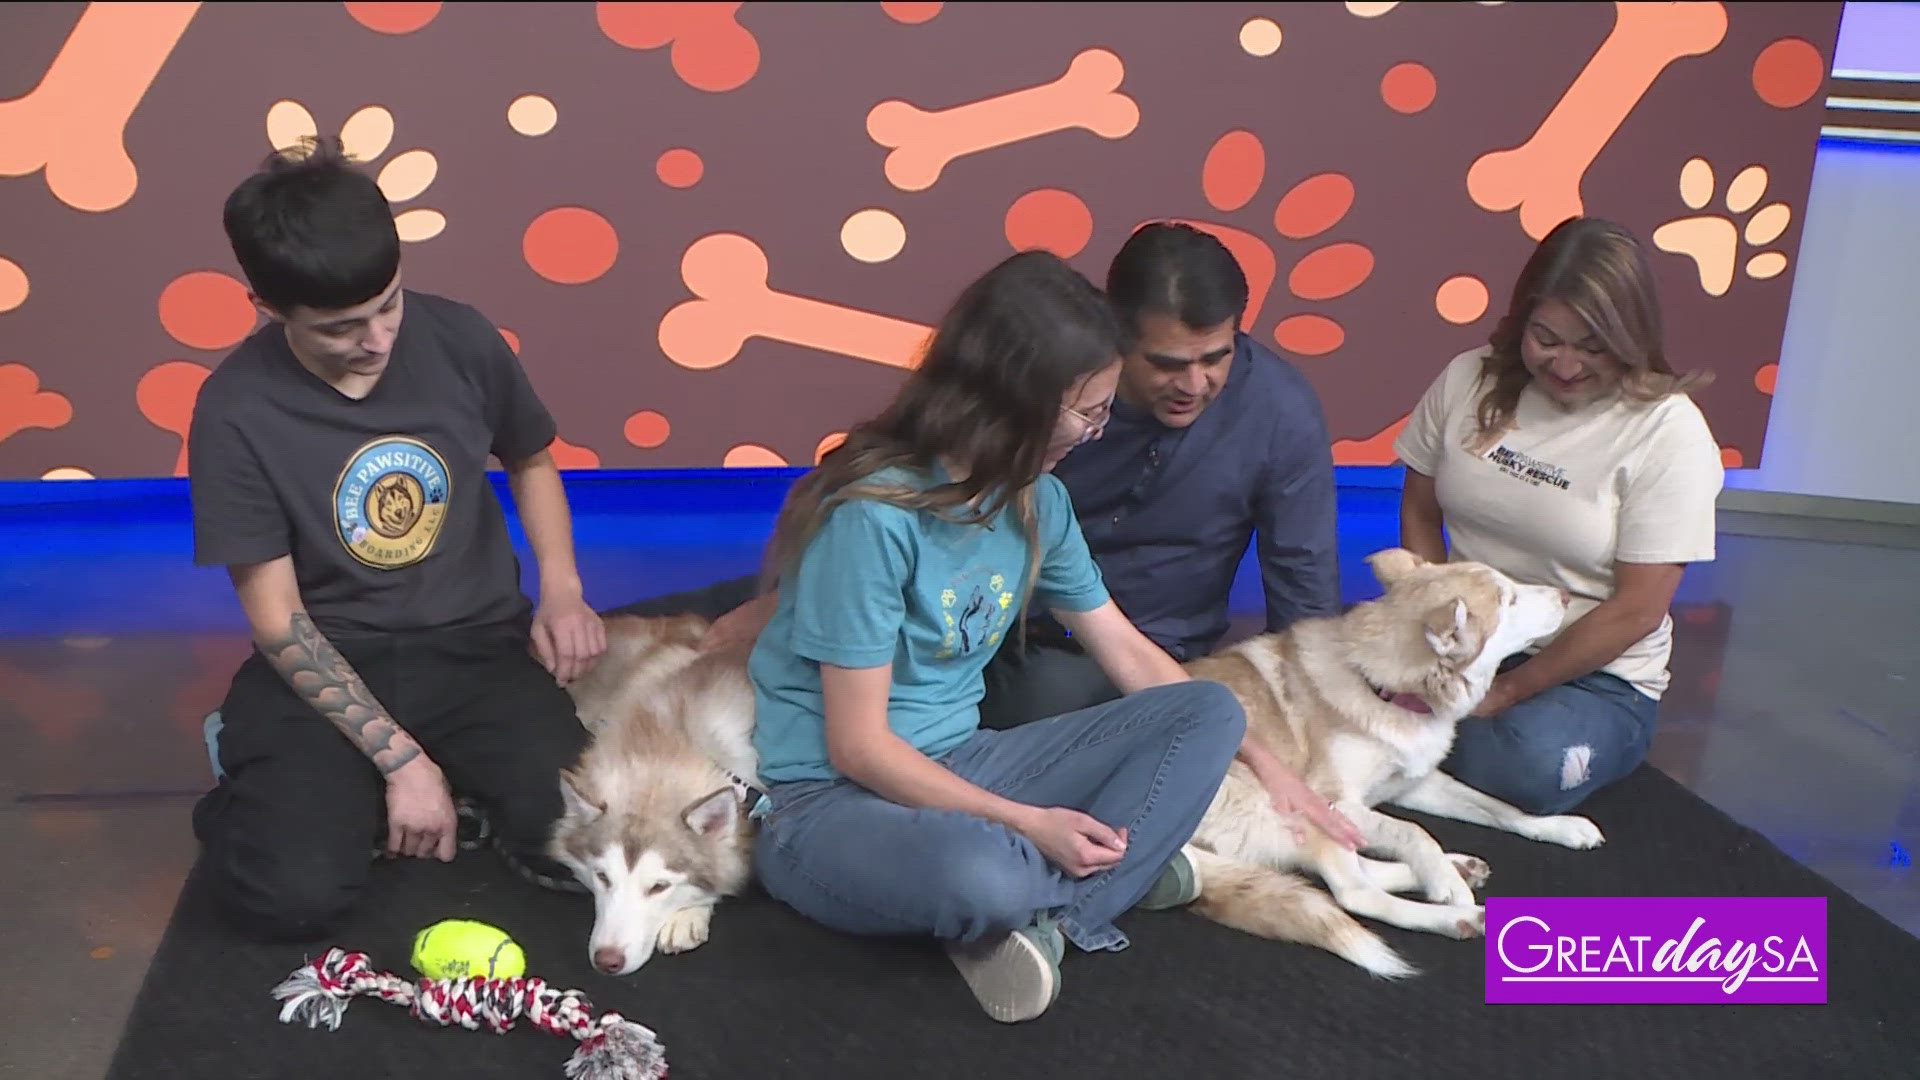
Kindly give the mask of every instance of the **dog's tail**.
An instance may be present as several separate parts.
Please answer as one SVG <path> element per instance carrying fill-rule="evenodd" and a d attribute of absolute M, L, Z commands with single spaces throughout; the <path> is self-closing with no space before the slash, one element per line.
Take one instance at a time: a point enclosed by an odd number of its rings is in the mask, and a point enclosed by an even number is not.
<path fill-rule="evenodd" d="M 1316 946 L 1348 960 L 1380 978 L 1395 979 L 1416 975 L 1418 970 L 1336 904 L 1332 898 L 1298 876 L 1230 859 L 1188 846 L 1187 853 L 1195 858 L 1203 890 L 1192 906 L 1194 911 L 1220 924 L 1258 936 Z"/>

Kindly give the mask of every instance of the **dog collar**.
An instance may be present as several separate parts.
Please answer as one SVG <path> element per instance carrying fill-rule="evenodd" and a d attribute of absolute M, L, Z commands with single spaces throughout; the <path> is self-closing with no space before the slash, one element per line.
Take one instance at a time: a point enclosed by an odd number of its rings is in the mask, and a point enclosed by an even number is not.
<path fill-rule="evenodd" d="M 731 785 L 742 805 L 748 808 L 749 819 L 757 821 L 762 819 L 771 808 L 771 804 L 765 792 L 729 769 L 721 767 L 728 777 Z"/>
<path fill-rule="evenodd" d="M 748 816 L 750 820 L 759 821 L 771 810 L 771 804 L 765 792 L 724 767 L 733 788 L 742 805 L 748 808 Z"/>
<path fill-rule="evenodd" d="M 749 802 L 763 794 L 757 787 L 729 769 L 723 768 L 733 789 L 738 797 L 744 802 Z"/>

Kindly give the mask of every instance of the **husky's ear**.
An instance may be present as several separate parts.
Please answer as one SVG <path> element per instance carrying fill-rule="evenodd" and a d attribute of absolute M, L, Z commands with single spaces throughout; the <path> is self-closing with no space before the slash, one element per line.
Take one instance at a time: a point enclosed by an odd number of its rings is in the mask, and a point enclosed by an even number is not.
<path fill-rule="evenodd" d="M 1456 599 L 1449 605 L 1443 605 L 1430 610 L 1424 621 L 1425 640 L 1439 657 L 1451 660 L 1465 659 L 1471 648 L 1468 642 L 1467 607 L 1463 600 Z"/>
<path fill-rule="evenodd" d="M 1427 564 L 1425 559 L 1408 549 L 1397 547 L 1383 550 L 1368 556 L 1366 560 L 1381 584 L 1390 588 L 1394 583 L 1406 577 L 1418 568 Z"/>
<path fill-rule="evenodd" d="M 688 827 L 698 834 L 710 836 L 731 830 L 737 822 L 739 801 L 732 787 L 723 787 L 696 802 L 686 810 L 683 816 Z"/>
<path fill-rule="evenodd" d="M 595 820 L 605 812 L 605 806 L 586 793 L 584 785 L 577 774 L 570 770 L 563 769 L 560 774 L 560 786 L 565 813 L 584 822 Z"/>

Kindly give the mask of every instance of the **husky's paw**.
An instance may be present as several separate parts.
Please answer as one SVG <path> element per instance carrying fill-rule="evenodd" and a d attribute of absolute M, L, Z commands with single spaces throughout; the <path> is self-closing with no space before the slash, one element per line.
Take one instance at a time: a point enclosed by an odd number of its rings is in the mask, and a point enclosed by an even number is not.
<path fill-rule="evenodd" d="M 1475 900 L 1470 881 L 1466 879 L 1465 874 L 1449 872 L 1459 868 L 1448 863 L 1448 872 L 1443 872 L 1443 879 L 1429 886 L 1426 891 L 1427 902 L 1450 907 L 1473 907 Z"/>
<path fill-rule="evenodd" d="M 664 953 L 677 953 L 690 950 L 708 941 L 712 908 L 708 906 L 697 906 L 683 909 L 673 914 L 662 924 L 657 940 L 659 950 Z"/>
<path fill-rule="evenodd" d="M 1535 819 L 1531 833 L 1533 839 L 1576 849 L 1588 849 L 1600 846 L 1604 843 L 1604 837 L 1600 829 L 1589 819 L 1574 814 Z"/>
<path fill-rule="evenodd" d="M 1490 876 L 1490 867 L 1482 858 L 1462 853 L 1448 853 L 1448 859 L 1470 889 L 1477 889 L 1484 885 Z"/>
<path fill-rule="evenodd" d="M 1483 906 L 1475 905 L 1468 908 L 1459 908 L 1454 916 L 1448 935 L 1460 940 L 1465 940 L 1485 936 L 1485 910 Z"/>

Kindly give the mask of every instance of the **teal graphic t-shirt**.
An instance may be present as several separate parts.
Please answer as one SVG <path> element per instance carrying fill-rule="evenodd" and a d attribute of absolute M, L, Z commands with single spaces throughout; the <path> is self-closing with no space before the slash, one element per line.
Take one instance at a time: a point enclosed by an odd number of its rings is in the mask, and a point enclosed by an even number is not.
<path fill-rule="evenodd" d="M 827 754 L 820 664 L 859 669 L 892 663 L 889 720 L 893 732 L 932 758 L 963 744 L 978 728 L 984 669 L 1014 625 L 1029 563 L 1025 534 L 1011 505 L 988 524 L 967 525 L 866 497 L 841 502 L 828 515 L 781 586 L 776 612 L 758 640 L 748 664 L 756 695 L 755 741 L 763 783 L 839 778 Z M 1109 599 L 1060 481 L 1045 473 L 1034 489 L 1041 560 L 1033 598 L 1034 610 L 1090 611 Z M 876 473 L 868 483 L 928 486 L 945 480 L 896 469 Z"/>

